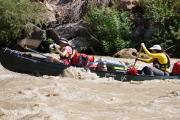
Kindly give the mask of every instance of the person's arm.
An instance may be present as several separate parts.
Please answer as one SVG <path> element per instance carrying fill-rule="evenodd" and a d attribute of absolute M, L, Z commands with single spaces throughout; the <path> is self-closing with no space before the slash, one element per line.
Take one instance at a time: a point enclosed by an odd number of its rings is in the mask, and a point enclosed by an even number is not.
<path fill-rule="evenodd" d="M 137 60 L 148 63 L 152 63 L 153 62 L 153 58 L 146 59 L 138 58 L 137 58 Z"/>
<path fill-rule="evenodd" d="M 63 49 L 65 50 L 61 51 L 58 49 L 56 49 L 56 52 L 62 57 L 67 57 L 67 50 Z"/>
<path fill-rule="evenodd" d="M 72 49 L 72 53 L 71 58 L 73 58 L 77 52 L 78 51 L 74 49 L 73 51 Z"/>
<path fill-rule="evenodd" d="M 160 56 L 158 54 L 154 54 L 149 52 L 149 51 L 146 47 L 144 43 L 141 43 L 141 47 L 142 47 L 145 53 L 146 54 L 150 57 L 154 58 L 158 58 Z"/>

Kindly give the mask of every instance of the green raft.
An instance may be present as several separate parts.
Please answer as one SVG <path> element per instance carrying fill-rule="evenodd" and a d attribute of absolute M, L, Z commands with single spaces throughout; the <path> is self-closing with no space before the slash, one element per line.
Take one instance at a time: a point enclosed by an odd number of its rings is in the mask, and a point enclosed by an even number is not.
<path fill-rule="evenodd" d="M 58 64 L 49 62 L 42 58 L 36 57 L 29 55 L 23 53 L 15 50 L 12 50 L 8 48 L 4 48 L 0 50 L 0 61 L 1 63 L 5 68 L 15 72 L 30 74 L 37 75 L 51 75 L 55 76 L 59 75 L 63 73 L 64 69 L 68 68 L 69 66 L 62 64 Z M 97 74 L 98 76 L 103 77 L 112 77 L 116 80 L 123 81 L 128 81 L 132 80 L 136 81 L 149 80 L 159 79 L 163 80 L 168 79 L 180 79 L 180 75 L 172 76 L 145 76 L 139 75 L 141 76 L 135 76 L 129 75 L 125 72 L 127 71 L 112 72 L 104 71 L 90 71 Z"/>
<path fill-rule="evenodd" d="M 3 67 L 5 67 L 7 69 L 15 72 L 24 73 L 38 75 L 54 75 L 54 76 L 62 74 L 65 68 L 70 67 L 63 64 L 58 64 L 49 62 L 42 58 L 34 57 L 31 56 L 15 50 L 12 50 L 8 48 L 2 48 L 0 52 L 0 61 Z"/>
<path fill-rule="evenodd" d="M 103 77 L 111 78 L 109 77 L 111 77 L 115 79 L 115 80 L 122 81 L 133 81 L 131 80 L 136 81 L 140 81 L 149 80 L 153 80 L 157 79 L 159 80 L 174 79 L 179 79 L 180 81 L 180 75 L 163 76 L 155 76 L 139 75 L 135 76 L 133 75 L 125 74 L 125 72 L 112 72 L 96 71 L 92 71 L 95 72 L 98 76 Z"/>

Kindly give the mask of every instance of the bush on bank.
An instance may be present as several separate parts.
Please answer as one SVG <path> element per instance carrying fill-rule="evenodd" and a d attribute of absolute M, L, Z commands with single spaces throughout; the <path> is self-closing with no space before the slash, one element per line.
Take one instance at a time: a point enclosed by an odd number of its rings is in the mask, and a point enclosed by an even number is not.
<path fill-rule="evenodd" d="M 89 29 L 91 34 L 101 43 L 102 47 L 103 48 L 98 48 L 102 51 L 109 54 L 116 52 L 116 51 L 129 46 L 129 44 L 131 33 L 131 23 L 129 17 L 129 13 L 125 11 L 120 12 L 114 9 L 107 8 L 101 7 L 103 8 L 91 7 L 89 12 L 85 19 L 89 24 L 90 28 Z"/>
<path fill-rule="evenodd" d="M 89 28 L 92 35 L 95 36 L 102 46 L 102 51 L 106 53 L 113 53 L 125 47 L 134 47 L 138 48 L 141 42 L 145 42 L 149 48 L 151 46 L 154 44 L 160 44 L 165 50 L 168 49 L 167 52 L 171 53 L 174 57 L 176 57 L 180 56 L 180 53 L 176 52 L 180 50 L 180 1 L 176 0 L 140 0 L 139 6 L 143 8 L 143 12 L 139 15 L 137 19 L 142 19 L 146 22 L 143 23 L 148 25 L 147 29 L 145 24 L 143 27 L 144 31 L 148 31 L 152 32 L 151 36 L 147 38 L 143 34 L 140 38 L 136 39 L 133 34 L 135 34 L 133 30 L 138 29 L 139 29 L 137 24 L 136 26 L 133 25 L 135 21 L 131 18 L 131 16 L 135 17 L 137 13 L 133 13 L 132 10 L 129 11 L 116 9 L 115 10 L 116 4 L 111 8 L 98 7 L 91 6 L 89 12 L 86 17 L 85 19 L 89 24 Z M 152 28 L 149 30 L 150 26 Z"/>
<path fill-rule="evenodd" d="M 180 53 L 176 52 L 180 50 L 180 1 L 178 0 L 144 0 L 140 3 L 146 7 L 146 11 L 144 16 L 150 18 L 150 24 L 154 25 L 153 26 L 154 30 L 152 37 L 152 38 L 149 42 L 150 45 L 155 44 L 160 44 L 165 50 L 169 48 L 172 48 L 166 51 L 169 52 L 173 54 L 173 56 L 175 56 L 180 57 Z"/>
<path fill-rule="evenodd" d="M 45 10 L 42 6 L 35 2 L 30 2 L 30 0 L 0 0 L 0 39 L 0 46 L 6 46 L 11 45 L 16 43 L 16 39 L 17 40 L 22 36 L 22 32 L 24 29 L 26 24 L 30 22 L 36 25 L 42 25 L 43 23 L 43 18 L 40 17 L 40 13 L 44 11 Z"/>

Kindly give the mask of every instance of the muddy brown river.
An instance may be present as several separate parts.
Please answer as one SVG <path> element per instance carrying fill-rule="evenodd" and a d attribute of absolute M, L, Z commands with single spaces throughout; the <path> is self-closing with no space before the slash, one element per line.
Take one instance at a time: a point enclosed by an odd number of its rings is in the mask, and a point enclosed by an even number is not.
<path fill-rule="evenodd" d="M 85 72 L 81 69 L 75 68 L 69 68 L 66 71 L 66 77 L 56 76 L 44 76 L 38 77 L 25 74 L 16 73 L 11 71 L 7 70 L 0 65 L 0 120 L 180 120 L 180 80 L 158 80 L 138 82 L 133 81 L 129 82 L 122 82 L 114 80 L 111 78 L 100 78 L 94 74 Z M 137 66 L 141 67 L 142 63 L 138 62 Z M 133 62 L 133 60 L 128 60 L 129 62 Z"/>

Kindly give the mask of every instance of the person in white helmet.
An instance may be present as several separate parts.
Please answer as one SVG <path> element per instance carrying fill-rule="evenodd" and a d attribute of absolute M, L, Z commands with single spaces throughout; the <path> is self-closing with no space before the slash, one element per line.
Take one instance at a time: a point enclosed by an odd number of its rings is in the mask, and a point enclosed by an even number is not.
<path fill-rule="evenodd" d="M 153 66 L 145 66 L 140 72 L 146 75 L 155 76 L 164 76 L 169 75 L 170 59 L 168 55 L 163 51 L 160 45 L 155 45 L 150 48 L 148 48 L 152 51 L 150 52 L 148 51 L 144 43 L 141 43 L 141 46 L 145 53 L 146 54 L 149 56 L 149 59 L 147 59 L 137 58 L 137 60 L 148 63 L 153 63 Z"/>
<path fill-rule="evenodd" d="M 73 50 L 71 46 L 69 44 L 67 39 L 65 38 L 60 38 L 56 43 L 56 45 L 53 45 L 49 47 L 54 47 L 57 54 L 58 52 L 59 56 L 57 59 L 53 57 L 49 57 L 48 60 L 55 63 L 63 63 L 67 65 L 70 65 L 71 59 L 71 55 L 73 54 Z"/>

